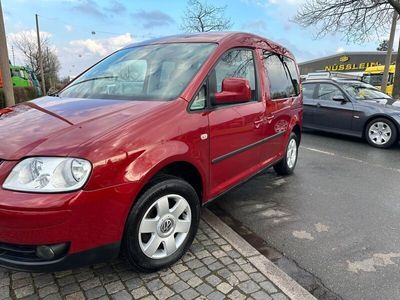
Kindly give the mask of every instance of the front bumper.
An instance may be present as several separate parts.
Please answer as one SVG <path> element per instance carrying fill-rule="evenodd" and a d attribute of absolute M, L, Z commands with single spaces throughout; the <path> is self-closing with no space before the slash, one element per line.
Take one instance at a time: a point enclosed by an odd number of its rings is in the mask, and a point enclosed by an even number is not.
<path fill-rule="evenodd" d="M 72 254 L 68 254 L 61 258 L 49 261 L 22 261 L 14 259 L 10 259 L 0 256 L 0 266 L 17 271 L 34 272 L 55 272 L 93 264 L 109 261 L 117 257 L 120 249 L 120 242 L 111 244 L 76 253 Z"/>
<path fill-rule="evenodd" d="M 39 194 L 15 192 L 0 189 L 0 265 L 8 268 L 29 271 L 55 271 L 72 268 L 85 264 L 91 264 L 114 258 L 118 255 L 127 216 L 131 208 L 137 187 L 133 182 L 122 185 L 94 191 L 80 191 L 71 193 L 55 194 Z M 35 252 L 38 246 L 51 245 L 68 244 L 68 251 L 61 256 L 50 260 L 37 259 Z M 25 254 L 30 251 L 29 255 Z"/>

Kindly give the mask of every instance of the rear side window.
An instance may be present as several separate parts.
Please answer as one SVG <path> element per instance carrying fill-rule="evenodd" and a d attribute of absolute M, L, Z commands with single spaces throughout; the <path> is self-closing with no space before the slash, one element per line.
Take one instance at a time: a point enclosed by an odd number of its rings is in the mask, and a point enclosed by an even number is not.
<path fill-rule="evenodd" d="M 250 83 L 251 91 L 252 89 L 253 100 L 255 100 L 256 83 L 255 70 L 255 66 L 253 54 L 253 50 L 241 49 L 229 51 L 227 53 L 223 54 L 219 61 L 215 67 L 216 83 L 216 88 L 217 92 L 221 92 L 222 88 L 222 83 L 225 78 L 230 78 L 230 77 L 247 79 Z"/>
<path fill-rule="evenodd" d="M 314 92 L 317 85 L 318 84 L 304 84 L 303 87 L 303 97 L 306 99 L 314 99 Z"/>
<path fill-rule="evenodd" d="M 338 87 L 335 86 L 331 84 L 320 84 L 319 87 L 317 99 L 321 100 L 330 101 L 334 99 L 332 98 L 339 96 L 343 96 L 343 94 Z"/>
<path fill-rule="evenodd" d="M 296 96 L 299 95 L 300 91 L 300 79 L 297 70 L 295 62 L 291 59 L 286 57 L 284 57 L 284 63 L 288 69 L 291 80 L 292 83 L 295 89 L 295 94 Z"/>
<path fill-rule="evenodd" d="M 291 75 L 289 71 L 288 64 L 285 64 L 282 57 L 274 53 L 267 51 L 263 51 L 263 60 L 266 72 L 266 75 L 269 80 L 269 88 L 272 99 L 278 99 L 287 98 L 296 95 L 297 93 L 292 81 Z M 293 67 L 295 68 L 293 63 Z"/>

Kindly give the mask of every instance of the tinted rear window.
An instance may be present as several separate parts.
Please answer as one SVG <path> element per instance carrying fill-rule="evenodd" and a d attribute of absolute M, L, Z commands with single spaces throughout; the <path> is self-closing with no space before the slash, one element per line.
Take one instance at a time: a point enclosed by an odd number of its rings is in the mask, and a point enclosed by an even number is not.
<path fill-rule="evenodd" d="M 272 99 L 278 99 L 287 98 L 296 94 L 296 90 L 293 84 L 292 79 L 287 66 L 284 62 L 283 57 L 271 52 L 265 51 L 263 53 L 263 60 L 266 71 L 266 75 L 269 80 L 269 86 L 270 94 Z"/>

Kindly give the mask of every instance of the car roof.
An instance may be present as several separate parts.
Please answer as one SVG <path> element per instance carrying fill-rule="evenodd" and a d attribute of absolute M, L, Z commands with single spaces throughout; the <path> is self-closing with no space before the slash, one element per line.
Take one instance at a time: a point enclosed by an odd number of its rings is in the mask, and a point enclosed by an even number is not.
<path fill-rule="evenodd" d="M 273 50 L 279 53 L 294 59 L 293 54 L 286 48 L 266 38 L 254 34 L 242 32 L 204 32 L 202 33 L 191 33 L 168 36 L 152 39 L 131 44 L 123 48 L 125 49 L 140 46 L 157 44 L 180 43 L 216 43 L 220 44 L 227 43 L 227 44 L 232 43 L 239 46 L 250 46 L 262 48 L 269 50 Z"/>
<path fill-rule="evenodd" d="M 231 36 L 235 34 L 235 32 L 208 32 L 204 33 L 195 33 L 181 34 L 161 37 L 143 41 L 129 45 L 125 48 L 129 48 L 133 46 L 140 45 L 155 44 L 166 43 L 189 42 L 205 42 L 218 43 L 223 39 L 227 37 Z"/>

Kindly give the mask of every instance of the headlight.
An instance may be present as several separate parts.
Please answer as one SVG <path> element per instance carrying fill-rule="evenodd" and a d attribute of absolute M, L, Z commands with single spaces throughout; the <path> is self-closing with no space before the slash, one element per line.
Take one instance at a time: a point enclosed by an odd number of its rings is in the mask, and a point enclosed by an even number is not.
<path fill-rule="evenodd" d="M 76 158 L 46 157 L 34 157 L 25 159 L 17 164 L 7 178 L 3 185 L 4 189 L 19 191 L 36 192 L 42 193 L 65 192 L 80 189 L 86 182 L 90 174 L 92 168 L 91 163 L 85 160 Z"/>

